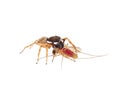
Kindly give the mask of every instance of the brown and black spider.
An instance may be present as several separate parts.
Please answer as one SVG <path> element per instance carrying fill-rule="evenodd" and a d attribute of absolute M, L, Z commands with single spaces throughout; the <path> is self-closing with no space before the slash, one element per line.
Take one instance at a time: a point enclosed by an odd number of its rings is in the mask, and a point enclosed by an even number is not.
<path fill-rule="evenodd" d="M 36 40 L 32 43 L 27 46 L 23 47 L 25 48 L 19 53 L 22 53 L 26 48 L 31 47 L 35 44 L 41 47 L 39 48 L 38 52 L 38 55 L 36 64 L 37 63 L 39 62 L 39 57 L 41 49 L 42 48 L 46 48 L 46 63 L 47 65 L 48 57 L 48 48 L 49 50 L 52 46 L 53 50 L 52 52 L 53 56 L 53 60 L 57 53 L 58 54 L 59 54 L 67 58 L 74 58 L 70 60 L 72 60 L 78 58 L 77 53 L 78 52 L 80 51 L 76 48 L 76 47 L 71 41 L 70 39 L 66 37 L 64 38 L 62 38 L 58 36 L 53 36 L 51 37 L 47 38 L 49 37 L 41 37 L 40 39 Z M 64 43 L 67 39 L 68 41 L 72 46 L 72 47 L 74 50 L 74 52 L 68 48 L 64 46 L 66 46 Z"/>

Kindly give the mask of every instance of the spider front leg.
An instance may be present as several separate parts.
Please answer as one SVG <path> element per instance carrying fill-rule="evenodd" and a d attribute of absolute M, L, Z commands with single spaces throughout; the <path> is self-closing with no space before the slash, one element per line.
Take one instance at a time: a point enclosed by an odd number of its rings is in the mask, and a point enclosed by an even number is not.
<path fill-rule="evenodd" d="M 75 50 L 75 52 L 79 52 L 75 45 L 72 43 L 70 39 L 66 37 L 67 38 L 63 38 L 64 42 L 65 40 L 69 40 L 67 41 L 72 45 Z"/>

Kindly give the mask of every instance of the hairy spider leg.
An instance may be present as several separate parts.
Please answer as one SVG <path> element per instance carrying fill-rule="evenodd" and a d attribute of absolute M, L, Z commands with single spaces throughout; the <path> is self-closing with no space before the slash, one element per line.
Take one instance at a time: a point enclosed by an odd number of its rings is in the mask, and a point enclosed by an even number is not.
<path fill-rule="evenodd" d="M 33 43 L 32 43 L 24 47 L 24 49 L 19 53 L 21 54 L 26 48 L 31 47 L 35 44 L 37 43 L 35 42 Z"/>
<path fill-rule="evenodd" d="M 48 61 L 48 47 L 46 47 L 46 65 Z"/>
<path fill-rule="evenodd" d="M 38 56 L 36 64 L 38 64 L 39 60 L 40 60 L 39 55 L 40 57 L 40 52 L 42 47 L 41 45 L 38 51 Z M 48 61 L 48 47 L 46 47 L 46 65 Z M 44 48 L 44 47 L 43 46 L 43 48 Z"/>
<path fill-rule="evenodd" d="M 49 44 L 42 44 L 38 43 L 40 44 L 36 44 L 40 46 L 38 53 L 38 58 L 36 63 L 38 63 L 40 58 L 39 57 L 41 49 L 41 48 L 45 48 L 46 50 L 46 65 L 48 61 L 48 49 L 53 45 Z"/>
<path fill-rule="evenodd" d="M 36 64 L 38 64 L 40 57 L 39 59 L 41 49 L 41 45 L 38 51 L 38 56 Z"/>
<path fill-rule="evenodd" d="M 68 42 L 72 45 L 75 50 L 75 52 L 79 52 L 75 45 L 73 44 L 69 38 L 66 37 L 62 39 L 65 40 L 63 41 L 68 40 Z"/>
<path fill-rule="evenodd" d="M 41 47 L 39 48 L 38 52 L 38 56 L 36 64 L 38 63 L 41 49 L 42 47 L 45 48 L 46 48 L 46 63 L 47 65 L 48 57 L 48 49 L 53 45 L 49 44 L 48 44 L 43 40 L 41 40 L 45 38 L 44 37 L 39 40 L 36 40 L 35 42 L 28 45 L 24 47 L 24 49 L 19 53 L 21 54 L 26 48 L 31 47 L 35 44 L 36 44 Z"/>

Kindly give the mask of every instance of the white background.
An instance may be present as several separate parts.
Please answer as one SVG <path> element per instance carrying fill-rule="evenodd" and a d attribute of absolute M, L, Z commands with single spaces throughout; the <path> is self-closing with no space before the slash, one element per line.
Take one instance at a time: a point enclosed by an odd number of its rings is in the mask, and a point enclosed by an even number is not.
<path fill-rule="evenodd" d="M 120 5 L 119 0 L 60 0 L 5 0 L 1 0 L 0 3 L 0 62 L 0 88 L 64 88 L 120 88 L 120 42 L 119 44 L 120 38 L 120 31 L 119 33 L 120 25 Z M 25 46 L 37 39 L 43 36 L 52 36 L 54 35 L 58 35 L 62 37 L 68 37 L 73 41 L 75 45 L 81 47 L 84 52 L 86 52 L 97 55 L 100 55 L 108 53 L 108 55 L 103 57 L 96 58 L 90 59 L 79 59 L 74 62 L 64 58 L 62 70 L 61 69 L 61 57 L 56 57 L 53 63 L 51 61 L 51 57 L 49 57 L 48 65 L 45 65 L 45 58 L 40 60 L 39 64 L 35 64 L 37 58 L 38 46 L 34 46 L 30 49 L 26 49 L 22 54 L 18 54 L 23 48 Z M 45 51 L 43 48 L 41 52 L 41 57 L 45 56 Z M 83 56 L 80 53 L 79 58 Z M 89 57 L 88 55 L 84 57 Z"/>

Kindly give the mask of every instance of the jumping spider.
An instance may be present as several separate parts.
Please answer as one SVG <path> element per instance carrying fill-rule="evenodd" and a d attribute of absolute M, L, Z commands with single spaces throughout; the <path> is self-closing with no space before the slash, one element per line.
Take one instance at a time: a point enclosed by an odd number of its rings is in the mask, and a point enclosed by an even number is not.
<path fill-rule="evenodd" d="M 79 56 L 77 56 L 77 52 L 79 52 L 79 51 L 76 47 L 71 41 L 71 40 L 66 37 L 64 38 L 59 37 L 61 36 L 50 36 L 52 37 L 47 38 L 49 37 L 41 37 L 40 39 L 36 40 L 32 43 L 29 45 L 24 47 L 24 49 L 19 53 L 22 53 L 26 48 L 31 47 L 35 44 L 37 44 L 39 47 L 37 61 L 36 63 L 40 62 L 39 61 L 39 59 L 41 48 L 46 48 L 46 63 L 47 65 L 48 57 L 48 48 L 49 50 L 52 46 L 53 50 L 52 52 L 53 56 L 53 60 L 54 58 L 57 54 L 64 56 L 63 57 L 69 58 L 73 58 L 71 60 L 75 61 L 73 60 L 75 59 Z M 71 47 L 75 50 L 73 51 L 66 47 L 67 45 L 63 43 L 67 40 L 68 40 L 68 42 L 73 46 Z"/>

